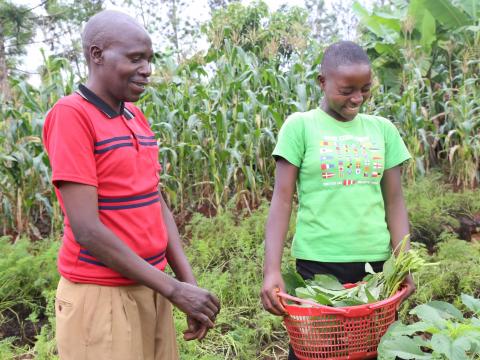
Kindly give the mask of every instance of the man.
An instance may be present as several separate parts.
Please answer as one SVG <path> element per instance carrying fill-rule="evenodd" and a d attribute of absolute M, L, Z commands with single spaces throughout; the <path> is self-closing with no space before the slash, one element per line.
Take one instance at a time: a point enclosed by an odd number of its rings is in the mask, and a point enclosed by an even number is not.
<path fill-rule="evenodd" d="M 148 83 L 153 53 L 151 40 L 147 33 L 133 18 L 115 11 L 103 11 L 88 20 L 82 35 L 83 48 L 89 71 L 88 81 L 77 92 L 58 101 L 47 116 L 43 134 L 44 142 L 52 167 L 52 180 L 65 217 L 63 242 L 59 254 L 58 265 L 61 276 L 56 297 L 56 322 L 58 351 L 61 359 L 155 359 L 160 360 L 179 359 L 170 302 L 186 314 L 188 327 L 184 334 L 185 340 L 202 339 L 213 325 L 220 308 L 218 299 L 207 291 L 198 287 L 181 245 L 179 234 L 172 215 L 158 189 L 160 166 L 158 162 L 158 147 L 144 115 L 131 102 L 137 101 Z M 162 272 L 168 263 L 176 275 L 176 279 Z"/>

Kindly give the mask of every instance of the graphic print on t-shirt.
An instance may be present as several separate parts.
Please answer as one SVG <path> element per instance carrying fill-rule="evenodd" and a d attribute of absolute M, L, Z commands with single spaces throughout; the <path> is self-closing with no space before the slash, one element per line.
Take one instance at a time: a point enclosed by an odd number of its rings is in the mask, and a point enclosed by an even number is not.
<path fill-rule="evenodd" d="M 377 184 L 380 182 L 384 166 L 384 151 L 383 147 L 373 141 L 367 136 L 361 136 L 345 135 L 343 136 L 324 136 L 320 142 L 319 151 L 320 160 L 321 182 L 323 186 L 350 186 L 360 184 Z"/>

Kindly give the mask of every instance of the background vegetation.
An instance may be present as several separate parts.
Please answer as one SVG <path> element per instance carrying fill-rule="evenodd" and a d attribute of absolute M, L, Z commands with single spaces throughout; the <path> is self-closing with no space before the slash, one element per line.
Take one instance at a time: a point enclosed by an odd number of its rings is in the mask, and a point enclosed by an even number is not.
<path fill-rule="evenodd" d="M 222 299 L 223 309 L 214 332 L 202 343 L 181 343 L 182 359 L 273 358 L 285 356 L 286 338 L 280 320 L 262 311 L 258 296 L 261 280 L 263 228 L 273 183 L 274 162 L 270 157 L 279 128 L 288 114 L 317 107 L 321 94 L 315 80 L 325 46 L 335 39 L 335 33 L 322 26 L 333 19 L 321 18 L 323 2 L 307 1 L 307 9 L 283 7 L 272 13 L 261 0 L 248 6 L 235 2 L 211 1 L 212 19 L 201 26 L 178 22 L 178 12 L 185 4 L 180 1 L 177 8 L 169 7 L 169 20 L 164 24 L 155 21 L 155 15 L 145 10 L 143 20 L 150 27 L 168 30 L 171 48 L 156 54 L 153 84 L 138 103 L 149 119 L 160 145 L 159 158 L 163 165 L 162 185 L 186 240 L 186 249 L 201 284 L 213 290 Z M 405 168 L 404 176 L 413 240 L 424 247 L 424 257 L 441 263 L 434 273 L 418 274 L 418 290 L 401 313 L 408 320 L 408 308 L 431 299 L 445 300 L 460 305 L 458 297 L 462 291 L 479 297 L 480 281 L 477 240 L 480 224 L 480 197 L 478 192 L 480 156 L 479 45 L 480 39 L 479 7 L 474 0 L 394 0 L 379 2 L 371 12 L 356 2 L 344 12 L 356 14 L 360 42 L 368 50 L 376 75 L 373 98 L 364 106 L 366 112 L 387 117 L 397 125 L 414 159 Z M 15 70 L 16 56 L 25 50 L 19 45 L 16 52 L 2 53 L 1 48 L 32 37 L 31 32 L 21 32 L 44 24 L 27 16 L 28 11 L 1 0 L 0 5 L 11 13 L 1 12 L 0 22 L 5 41 L 0 37 L 0 80 L 4 89 L 0 106 L 0 207 L 2 236 L 0 245 L 0 291 L 0 358 L 54 358 L 52 303 L 57 279 L 55 260 L 62 219 L 50 182 L 49 164 L 41 143 L 41 129 L 46 112 L 60 97 L 72 92 L 85 75 L 75 50 L 78 45 L 76 26 L 103 6 L 102 2 L 86 4 L 77 1 L 74 22 L 71 8 L 61 2 L 46 1 L 51 27 L 71 33 L 71 44 L 55 50 L 53 56 L 42 53 L 41 84 L 32 86 L 22 73 Z M 183 37 L 189 41 L 201 33 L 208 41 L 208 51 L 195 53 L 181 47 Z M 175 314 L 178 330 L 184 327 L 183 315 Z"/>

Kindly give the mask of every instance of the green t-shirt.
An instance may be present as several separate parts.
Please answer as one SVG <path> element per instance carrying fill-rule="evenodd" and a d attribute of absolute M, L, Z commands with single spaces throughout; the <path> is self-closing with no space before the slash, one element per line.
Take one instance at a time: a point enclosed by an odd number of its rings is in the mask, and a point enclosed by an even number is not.
<path fill-rule="evenodd" d="M 387 259 L 391 253 L 389 232 L 386 224 L 384 204 L 380 183 L 384 170 L 397 166 L 411 157 L 396 128 L 390 121 L 382 117 L 359 114 L 351 121 L 347 122 L 338 121 L 320 109 L 316 109 L 303 113 L 297 113 L 290 115 L 281 128 L 273 155 L 282 157 L 299 169 L 297 184 L 299 203 L 295 235 L 292 247 L 292 254 L 294 258 L 325 262 L 356 262 L 379 261 Z"/>

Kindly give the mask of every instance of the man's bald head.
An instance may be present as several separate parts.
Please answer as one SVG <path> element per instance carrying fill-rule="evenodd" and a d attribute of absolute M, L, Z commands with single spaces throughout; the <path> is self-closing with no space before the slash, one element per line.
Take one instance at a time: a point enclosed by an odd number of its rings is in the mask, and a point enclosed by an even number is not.
<path fill-rule="evenodd" d="M 135 19 L 128 15 L 121 12 L 110 10 L 104 10 L 91 17 L 85 25 L 82 35 L 82 44 L 84 55 L 88 65 L 90 66 L 90 51 L 92 46 L 95 45 L 102 49 L 106 48 L 112 44 L 118 38 L 121 33 L 128 31 L 142 31 L 148 36 L 145 30 Z"/>

